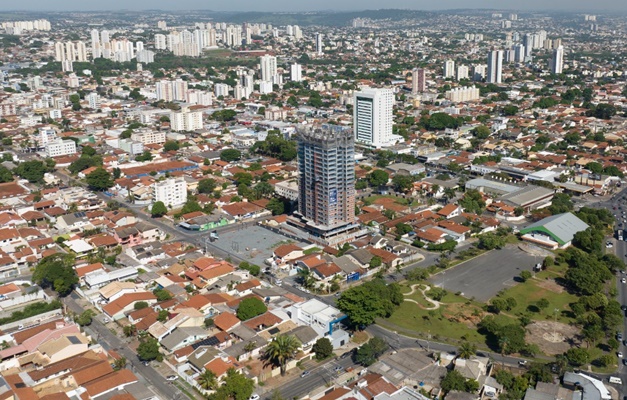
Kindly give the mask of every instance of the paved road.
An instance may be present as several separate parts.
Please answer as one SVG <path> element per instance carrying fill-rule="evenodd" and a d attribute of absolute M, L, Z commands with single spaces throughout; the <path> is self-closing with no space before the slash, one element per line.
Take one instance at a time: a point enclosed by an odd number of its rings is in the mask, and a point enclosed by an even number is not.
<path fill-rule="evenodd" d="M 84 328 L 99 343 L 107 350 L 114 350 L 126 358 L 130 365 L 132 371 L 145 379 L 145 383 L 149 388 L 153 388 L 161 398 L 177 400 L 186 397 L 174 385 L 170 385 L 165 379 L 150 366 L 145 366 L 138 358 L 136 353 L 128 347 L 126 343 L 121 340 L 95 317 L 91 325 Z M 64 304 L 72 311 L 76 313 L 81 313 L 85 310 L 72 296 L 79 297 L 72 292 L 72 295 L 63 299 Z"/>

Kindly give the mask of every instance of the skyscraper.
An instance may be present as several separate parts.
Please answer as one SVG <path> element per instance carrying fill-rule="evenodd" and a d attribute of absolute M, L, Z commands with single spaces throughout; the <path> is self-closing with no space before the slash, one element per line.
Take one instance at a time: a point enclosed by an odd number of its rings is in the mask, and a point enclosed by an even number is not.
<path fill-rule="evenodd" d="M 455 62 L 452 60 L 447 60 L 444 64 L 443 70 L 443 74 L 444 78 L 448 78 L 456 76 L 455 75 Z"/>
<path fill-rule="evenodd" d="M 330 236 L 340 234 L 347 231 L 355 226 L 355 180 L 354 141 L 350 129 L 344 127 L 329 125 L 324 125 L 319 127 L 303 126 L 298 129 L 299 198 L 299 213 L 305 222 L 305 228 L 315 236 L 325 240 Z"/>
<path fill-rule="evenodd" d="M 502 82 L 502 72 L 503 54 L 503 50 L 493 50 L 488 53 L 488 62 L 486 82 L 491 83 L 497 83 L 497 84 Z"/>
<path fill-rule="evenodd" d="M 426 91 L 426 73 L 425 69 L 421 68 L 415 68 L 412 72 L 412 93 L 417 94 Z"/>
<path fill-rule="evenodd" d="M 291 70 L 290 79 L 294 82 L 298 82 L 302 81 L 302 66 L 299 64 L 295 63 L 291 65 Z"/>
<path fill-rule="evenodd" d="M 268 82 L 272 81 L 272 77 L 277 73 L 277 62 L 276 57 L 268 55 L 263 55 L 265 56 L 260 57 L 260 61 L 261 79 L 263 81 L 268 81 Z"/>
<path fill-rule="evenodd" d="M 365 145 L 379 148 L 390 143 L 392 134 L 392 120 L 394 97 L 392 89 L 384 89 L 366 88 L 361 91 L 355 93 L 354 102 L 354 116 L 353 123 L 355 140 Z"/>
<path fill-rule="evenodd" d="M 323 55 L 323 35 L 319 33 L 317 33 L 316 36 L 316 53 L 319 55 Z"/>
<path fill-rule="evenodd" d="M 554 50 L 553 55 L 551 62 L 551 72 L 554 74 L 561 74 L 563 70 L 564 54 L 564 50 L 563 46 L 560 45 Z"/>

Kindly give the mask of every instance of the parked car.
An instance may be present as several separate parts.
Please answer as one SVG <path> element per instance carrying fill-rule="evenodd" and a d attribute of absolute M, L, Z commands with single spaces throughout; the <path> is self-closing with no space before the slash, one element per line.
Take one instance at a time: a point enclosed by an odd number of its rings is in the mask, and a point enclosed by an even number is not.
<path fill-rule="evenodd" d="M 310 371 L 308 370 L 306 370 L 301 373 L 301 378 L 308 377 L 306 376 L 310 375 Z"/>
<path fill-rule="evenodd" d="M 334 369 L 334 370 L 337 374 L 338 373 L 344 369 L 343 367 L 338 365 L 338 367 L 337 365 Z"/>
<path fill-rule="evenodd" d="M 170 375 L 166 377 L 166 380 L 169 381 L 174 381 L 178 378 L 177 377 L 176 375 Z"/>
<path fill-rule="evenodd" d="M 260 396 L 258 394 L 254 393 L 250 396 L 249 400 L 259 400 L 260 398 Z"/>
<path fill-rule="evenodd" d="M 521 360 L 517 363 L 521 366 L 525 366 L 528 362 L 527 360 Z"/>

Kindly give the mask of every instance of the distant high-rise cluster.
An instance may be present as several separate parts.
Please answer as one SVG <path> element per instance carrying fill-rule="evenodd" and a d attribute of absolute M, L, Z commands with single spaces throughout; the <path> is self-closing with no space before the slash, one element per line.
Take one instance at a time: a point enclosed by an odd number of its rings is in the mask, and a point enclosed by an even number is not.
<path fill-rule="evenodd" d="M 286 28 L 286 34 L 291 37 L 293 37 L 293 39 L 297 41 L 302 39 L 303 36 L 301 28 L 297 25 L 287 25 Z"/>
<path fill-rule="evenodd" d="M 63 63 L 68 62 L 87 62 L 87 49 L 85 43 L 81 41 L 74 42 L 70 41 L 64 42 L 55 42 L 55 61 Z"/>
<path fill-rule="evenodd" d="M 367 20 L 365 19 L 360 18 L 356 18 L 351 21 L 352 28 L 363 28 L 367 26 Z"/>
<path fill-rule="evenodd" d="M 140 62 L 147 63 L 154 62 L 154 52 L 144 49 L 144 42 L 138 41 L 134 43 L 125 38 L 119 39 L 110 39 L 111 35 L 109 31 L 105 30 L 101 31 L 95 29 L 91 31 L 91 50 L 93 58 L 105 58 L 120 62 L 128 62 L 135 58 Z"/>
<path fill-rule="evenodd" d="M 188 85 L 187 81 L 179 79 L 173 81 L 163 80 L 156 83 L 156 92 L 157 100 L 162 100 L 167 102 L 178 101 L 187 101 L 187 95 Z"/>
<path fill-rule="evenodd" d="M 210 48 L 215 48 L 217 44 L 216 30 L 212 28 L 206 29 L 202 23 L 203 27 L 196 29 L 192 32 L 188 30 L 179 31 L 173 31 L 167 35 L 159 34 L 155 34 L 155 49 L 160 50 L 168 50 L 179 56 L 185 56 L 196 57 L 200 56 L 203 50 Z"/>
<path fill-rule="evenodd" d="M 7 34 L 14 35 L 20 35 L 24 32 L 31 31 L 51 31 L 51 25 L 49 21 L 44 19 L 38 19 L 40 20 L 28 21 L 11 21 L 3 22 L 0 27 L 5 30 Z"/>

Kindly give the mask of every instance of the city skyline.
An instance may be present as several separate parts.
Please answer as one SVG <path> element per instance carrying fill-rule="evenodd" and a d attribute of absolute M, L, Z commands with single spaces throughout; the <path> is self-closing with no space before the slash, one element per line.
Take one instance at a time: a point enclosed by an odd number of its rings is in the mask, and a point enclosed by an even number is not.
<path fill-rule="evenodd" d="M 260 3 L 247 0 L 240 1 L 236 9 L 229 3 L 208 4 L 200 0 L 184 0 L 174 3 L 158 0 L 137 0 L 130 7 L 128 2 L 120 0 L 111 0 L 105 4 L 98 2 L 87 2 L 75 0 L 62 0 L 52 3 L 46 0 L 29 0 L 21 3 L 20 7 L 13 10 L 62 11 L 98 11 L 159 9 L 168 10 L 185 10 L 198 9 L 218 11 L 263 12 L 293 12 L 316 11 L 358 11 L 372 9 L 381 9 L 381 3 L 373 0 L 368 0 L 360 2 L 337 2 L 326 0 L 319 1 L 315 7 L 305 4 L 282 0 Z M 522 3 L 511 0 L 500 1 L 496 0 L 487 0 L 481 3 L 481 7 L 468 7 L 467 3 L 460 0 L 449 0 L 436 3 L 425 1 L 394 0 L 385 4 L 385 8 L 391 9 L 395 8 L 421 10 L 485 9 L 531 11 L 537 10 L 548 11 L 570 11 L 574 12 L 593 11 L 625 11 L 624 3 L 616 0 L 602 0 L 595 2 L 593 6 L 588 2 L 581 0 L 559 0 L 551 2 L 532 0 Z"/>

